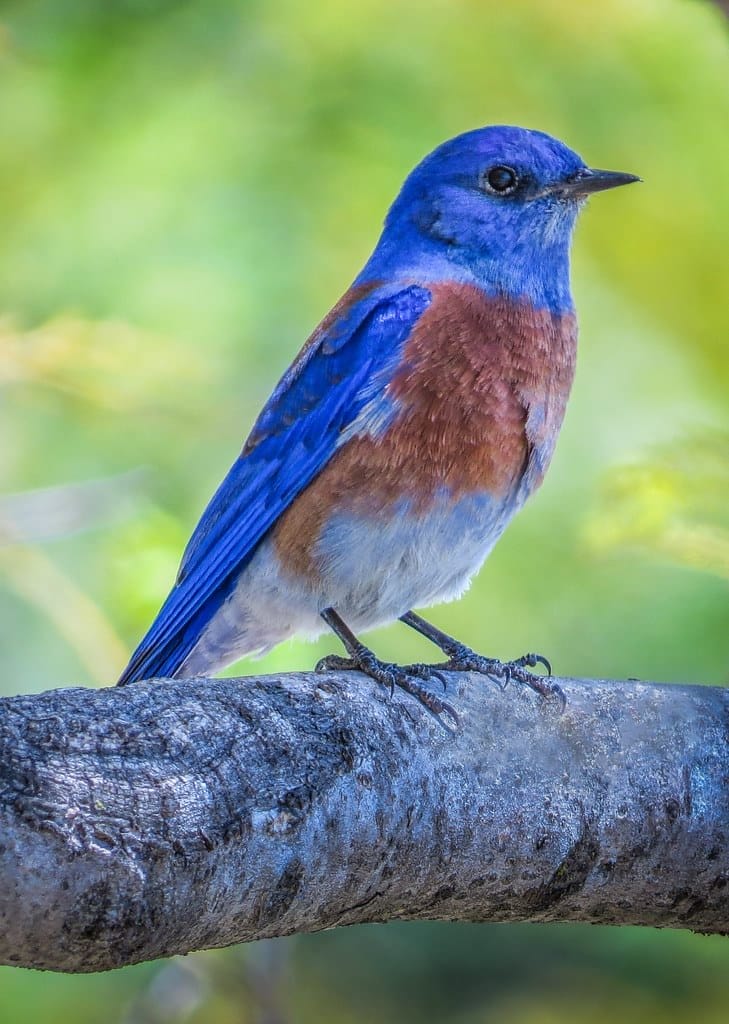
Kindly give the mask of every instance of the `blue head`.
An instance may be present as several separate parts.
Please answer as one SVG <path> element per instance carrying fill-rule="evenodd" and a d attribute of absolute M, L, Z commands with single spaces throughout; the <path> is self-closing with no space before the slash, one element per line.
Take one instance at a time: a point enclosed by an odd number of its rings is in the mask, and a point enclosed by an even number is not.
<path fill-rule="evenodd" d="M 569 287 L 569 248 L 577 213 L 590 193 L 638 180 L 634 175 L 589 169 L 579 156 L 555 138 L 541 132 L 506 126 L 494 126 L 472 131 L 445 142 L 425 158 L 407 178 L 388 215 L 379 245 L 359 279 L 406 274 L 422 279 L 447 277 L 475 282 L 491 293 L 503 293 L 558 312 L 572 308 Z"/>

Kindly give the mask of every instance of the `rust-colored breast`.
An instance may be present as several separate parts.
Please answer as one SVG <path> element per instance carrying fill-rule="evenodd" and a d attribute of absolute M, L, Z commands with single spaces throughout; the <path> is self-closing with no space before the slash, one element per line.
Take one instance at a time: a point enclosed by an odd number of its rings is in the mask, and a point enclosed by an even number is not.
<path fill-rule="evenodd" d="M 313 572 L 312 550 L 324 524 L 334 512 L 353 512 L 375 517 L 399 501 L 408 500 L 415 509 L 425 510 L 446 490 L 454 500 L 474 492 L 509 497 L 534 461 L 534 487 L 539 483 L 562 419 L 574 371 L 576 332 L 573 314 L 558 316 L 501 298 L 488 298 L 475 287 L 448 283 L 432 286 L 433 301 L 417 325 L 404 351 L 402 365 L 387 390 L 401 412 L 382 437 L 356 437 L 346 443 L 279 521 L 273 535 L 281 559 L 292 571 Z M 544 459 L 531 459 L 537 447 L 549 451 Z"/>

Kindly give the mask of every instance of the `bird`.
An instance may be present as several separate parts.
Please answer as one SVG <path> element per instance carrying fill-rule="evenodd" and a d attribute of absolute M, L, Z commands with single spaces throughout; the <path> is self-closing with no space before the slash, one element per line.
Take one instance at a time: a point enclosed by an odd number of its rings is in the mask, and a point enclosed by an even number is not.
<path fill-rule="evenodd" d="M 546 657 L 532 653 L 509 662 L 482 655 L 431 624 L 413 610 L 460 598 L 516 512 L 540 485 L 551 460 L 573 380 L 577 341 L 576 317 L 570 287 L 570 247 L 578 213 L 590 195 L 641 180 L 636 175 L 592 168 L 563 142 L 538 130 L 497 124 L 469 131 L 440 144 L 410 172 L 387 214 L 379 242 L 352 285 L 308 339 L 268 399 L 240 453 L 207 506 L 186 547 L 173 588 L 118 681 L 120 686 L 144 679 L 210 675 L 246 655 L 260 655 L 297 633 L 314 639 L 329 629 L 340 639 L 347 656 L 330 655 L 318 663 L 317 670 L 356 669 L 392 690 L 402 688 L 433 714 L 458 721 L 457 710 L 426 683 L 446 671 L 479 671 L 502 683 L 520 681 L 544 696 L 564 694 L 548 680 L 552 669 Z M 445 663 L 407 665 L 384 662 L 358 638 L 362 632 L 399 620 L 420 633 L 446 654 Z"/>

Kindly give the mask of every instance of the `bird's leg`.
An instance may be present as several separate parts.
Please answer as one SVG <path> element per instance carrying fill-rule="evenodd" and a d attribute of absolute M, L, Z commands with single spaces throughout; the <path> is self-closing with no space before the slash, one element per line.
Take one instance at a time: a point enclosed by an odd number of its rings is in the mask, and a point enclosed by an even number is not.
<path fill-rule="evenodd" d="M 453 707 L 424 688 L 417 680 L 416 676 L 422 678 L 439 677 L 444 684 L 442 676 L 434 668 L 427 673 L 409 672 L 403 667 L 379 660 L 371 650 L 361 643 L 334 609 L 328 608 L 321 612 L 322 617 L 343 644 L 349 657 L 345 658 L 337 655 L 330 655 L 320 660 L 315 667 L 317 672 L 344 670 L 359 670 L 388 688 L 392 695 L 397 686 L 414 697 L 429 711 L 439 717 L 444 714 L 450 716 L 457 727 L 460 722 Z"/>
<path fill-rule="evenodd" d="M 435 667 L 450 671 L 475 671 L 494 678 L 504 689 L 510 680 L 522 682 L 544 697 L 557 697 L 564 706 L 567 702 L 563 692 L 558 685 L 529 670 L 541 664 L 551 676 L 551 666 L 547 658 L 540 654 L 530 653 L 509 662 L 502 662 L 479 654 L 431 624 L 415 613 L 410 611 L 400 617 L 402 622 L 414 629 L 437 646 L 446 654 L 448 661 Z M 406 672 L 412 667 L 405 666 Z"/>

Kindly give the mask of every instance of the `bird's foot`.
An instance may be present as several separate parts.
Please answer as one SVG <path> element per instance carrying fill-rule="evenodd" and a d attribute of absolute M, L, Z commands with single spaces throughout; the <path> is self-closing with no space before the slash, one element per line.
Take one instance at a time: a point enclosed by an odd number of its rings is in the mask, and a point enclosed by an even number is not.
<path fill-rule="evenodd" d="M 445 690 L 446 681 L 438 666 L 431 666 L 422 664 L 403 666 L 381 661 L 367 648 L 363 646 L 354 657 L 344 657 L 337 655 L 330 655 L 322 658 L 315 667 L 316 672 L 337 671 L 360 671 L 388 688 L 392 697 L 397 686 L 412 696 L 441 721 L 443 725 L 451 731 L 459 727 L 460 721 L 454 708 L 447 702 L 436 696 L 420 684 L 419 680 L 439 679 Z M 444 715 L 452 720 L 453 726 L 445 724 Z"/>
<path fill-rule="evenodd" d="M 453 647 L 447 650 L 448 661 L 437 667 L 449 671 L 471 671 L 486 675 L 495 680 L 502 690 L 512 681 L 521 682 L 545 698 L 558 699 L 563 711 L 566 706 L 566 698 L 562 689 L 548 678 L 551 674 L 551 665 L 547 658 L 538 653 L 529 653 L 511 661 L 505 662 L 478 654 L 464 644 L 454 642 Z M 541 664 L 547 671 L 547 677 L 529 670 Z"/>

